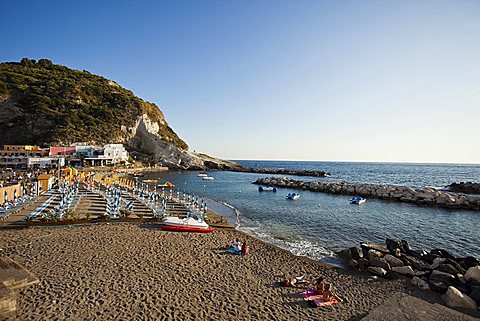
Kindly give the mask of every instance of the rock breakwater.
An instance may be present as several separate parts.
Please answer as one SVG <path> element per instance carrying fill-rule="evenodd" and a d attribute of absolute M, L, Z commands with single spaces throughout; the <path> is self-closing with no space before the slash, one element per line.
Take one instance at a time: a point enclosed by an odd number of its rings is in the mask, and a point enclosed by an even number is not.
<path fill-rule="evenodd" d="M 480 194 L 480 183 L 466 182 L 455 183 L 455 182 L 445 187 L 449 190 L 454 192 L 472 194 Z"/>
<path fill-rule="evenodd" d="M 394 279 L 400 277 L 406 277 L 411 279 L 411 283 L 424 290 L 432 290 L 444 294 L 442 298 L 448 306 L 476 310 L 480 302 L 480 263 L 478 259 L 472 256 L 462 257 L 455 257 L 444 249 L 434 249 L 429 252 L 422 250 L 412 250 L 406 240 L 395 240 L 386 238 L 386 247 L 369 243 L 362 243 L 360 248 L 353 247 L 340 251 L 337 255 L 352 269 L 357 269 L 361 271 L 367 271 L 377 276 L 389 279 Z"/>
<path fill-rule="evenodd" d="M 470 195 L 439 190 L 432 188 L 413 188 L 401 186 L 389 185 L 367 184 L 354 184 L 341 182 L 302 181 L 279 177 L 266 177 L 264 178 L 259 178 L 253 183 L 260 185 L 272 185 L 278 187 L 307 190 L 332 194 L 337 194 L 356 195 L 364 197 L 371 197 L 388 200 L 413 203 L 421 205 L 439 206 L 441 207 L 455 209 L 480 210 L 480 195 Z"/>
<path fill-rule="evenodd" d="M 226 170 L 236 172 L 240 172 L 257 173 L 262 174 L 285 175 L 306 176 L 319 177 L 329 177 L 332 175 L 329 173 L 324 171 L 304 170 L 283 169 L 269 168 L 244 167 L 235 167 Z"/>

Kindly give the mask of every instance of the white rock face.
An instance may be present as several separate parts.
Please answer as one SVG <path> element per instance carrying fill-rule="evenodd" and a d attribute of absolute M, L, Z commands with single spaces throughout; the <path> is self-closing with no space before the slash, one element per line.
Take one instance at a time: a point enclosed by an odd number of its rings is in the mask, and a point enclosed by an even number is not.
<path fill-rule="evenodd" d="M 477 309 L 477 305 L 475 301 L 468 296 L 469 295 L 464 294 L 454 287 L 453 286 L 449 286 L 447 291 L 442 297 L 442 298 L 448 306 L 452 307 L 456 307 L 470 309 L 475 310 Z"/>
<path fill-rule="evenodd" d="M 138 118 L 134 126 L 126 130 L 127 137 L 125 143 L 134 149 L 150 153 L 151 156 L 164 166 L 174 169 L 207 169 L 205 168 L 221 169 L 227 167 L 233 167 L 236 165 L 234 162 L 226 161 L 211 157 L 207 155 L 191 152 L 187 150 L 183 150 L 179 148 L 172 143 L 164 141 L 158 133 L 160 126 L 157 122 L 152 121 L 145 113 Z"/>
<path fill-rule="evenodd" d="M 468 269 L 464 276 L 467 281 L 473 280 L 477 282 L 478 283 L 480 283 L 480 266 L 476 266 Z"/>

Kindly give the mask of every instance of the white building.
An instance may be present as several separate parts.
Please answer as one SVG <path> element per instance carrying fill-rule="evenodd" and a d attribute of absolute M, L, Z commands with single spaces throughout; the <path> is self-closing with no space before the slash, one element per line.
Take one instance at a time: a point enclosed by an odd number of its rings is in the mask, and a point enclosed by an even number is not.
<path fill-rule="evenodd" d="M 27 166 L 29 167 L 50 168 L 54 168 L 60 165 L 61 167 L 65 166 L 65 158 L 63 157 L 28 157 L 27 160 Z"/>
<path fill-rule="evenodd" d="M 102 158 L 108 160 L 106 161 L 111 160 L 111 164 L 116 164 L 122 162 L 127 162 L 129 158 L 128 152 L 126 150 L 123 145 L 124 144 L 106 144 L 104 147 L 104 151 L 103 155 L 99 155 L 98 159 Z"/>

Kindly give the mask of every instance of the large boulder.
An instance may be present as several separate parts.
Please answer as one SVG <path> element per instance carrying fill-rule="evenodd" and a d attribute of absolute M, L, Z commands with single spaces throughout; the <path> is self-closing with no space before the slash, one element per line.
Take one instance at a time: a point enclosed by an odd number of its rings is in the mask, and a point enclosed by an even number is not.
<path fill-rule="evenodd" d="M 399 249 L 402 251 L 400 252 L 405 252 L 405 251 L 401 242 L 402 241 L 397 240 L 389 239 L 391 238 L 386 238 L 386 246 L 389 251 L 393 253 L 395 252 L 395 249 Z"/>
<path fill-rule="evenodd" d="M 402 255 L 402 261 L 405 262 L 405 259 L 408 263 L 404 264 L 406 265 L 410 265 L 416 270 L 427 270 L 431 267 L 428 264 L 414 257 L 406 255 Z"/>
<path fill-rule="evenodd" d="M 479 284 L 480 284 L 480 266 L 476 266 L 468 269 L 464 276 L 467 281 L 472 282 Z"/>
<path fill-rule="evenodd" d="M 430 255 L 431 254 L 437 255 L 444 258 L 455 259 L 453 255 L 452 255 L 447 251 L 443 249 L 434 249 L 430 251 Z"/>
<path fill-rule="evenodd" d="M 451 274 L 453 275 L 458 274 L 461 272 L 452 265 L 450 264 L 440 264 L 438 268 L 436 269 L 439 271 Z"/>
<path fill-rule="evenodd" d="M 441 282 L 435 281 L 430 281 L 429 279 L 428 284 L 431 290 L 436 291 L 434 292 L 444 293 L 447 291 L 448 287 L 447 285 Z"/>
<path fill-rule="evenodd" d="M 369 261 L 373 259 L 374 258 L 382 258 L 383 254 L 380 252 L 376 250 L 372 249 L 368 250 L 368 251 L 366 256 Z"/>
<path fill-rule="evenodd" d="M 411 266 L 400 266 L 396 267 L 392 267 L 392 271 L 393 271 L 400 274 L 405 275 L 411 276 L 415 276 L 415 273 Z"/>
<path fill-rule="evenodd" d="M 451 265 L 456 269 L 458 274 L 462 274 L 462 275 L 466 273 L 466 269 L 461 266 L 456 260 L 446 259 L 444 263 L 447 264 Z"/>
<path fill-rule="evenodd" d="M 363 253 L 361 249 L 357 247 L 351 247 L 350 249 L 351 255 L 353 259 L 357 260 L 363 257 Z"/>
<path fill-rule="evenodd" d="M 461 292 L 453 286 L 449 286 L 446 292 L 442 297 L 447 306 L 452 307 L 464 308 L 473 310 L 477 310 L 477 303 L 471 298 L 467 295 Z"/>
<path fill-rule="evenodd" d="M 435 258 L 430 266 L 430 269 L 435 270 L 433 269 L 437 269 L 440 265 L 441 264 L 443 264 L 445 262 L 446 258 L 438 257 L 436 258 Z"/>
<path fill-rule="evenodd" d="M 367 268 L 367 271 L 373 274 L 378 276 L 383 277 L 387 274 L 387 271 L 380 267 L 371 266 Z"/>
<path fill-rule="evenodd" d="M 454 275 L 447 273 L 434 270 L 430 276 L 430 281 L 435 282 L 441 282 L 447 285 L 453 285 L 453 283 L 455 279 Z"/>
<path fill-rule="evenodd" d="M 390 254 L 388 254 L 383 257 L 383 258 L 390 266 L 391 267 L 395 267 L 402 266 L 405 264 L 400 259 Z"/>
<path fill-rule="evenodd" d="M 435 258 L 440 258 L 438 257 L 440 256 L 436 255 L 430 253 L 425 255 L 421 257 L 421 259 L 429 264 L 433 264 Z"/>
<path fill-rule="evenodd" d="M 385 270 L 385 271 L 389 271 L 391 269 L 390 265 L 382 258 L 374 257 L 373 258 L 369 260 L 370 265 L 375 267 L 379 267 Z"/>
<path fill-rule="evenodd" d="M 426 290 L 430 290 L 430 288 L 428 284 L 425 280 L 420 279 L 420 278 L 415 276 L 415 277 L 412 278 L 411 283 L 421 289 Z"/>
<path fill-rule="evenodd" d="M 469 298 L 470 297 L 478 304 L 476 305 L 480 305 L 480 286 L 476 286 L 475 288 L 474 286 L 469 294 Z"/>
<path fill-rule="evenodd" d="M 346 248 L 348 249 L 344 249 L 339 252 L 338 253 L 338 257 L 344 262 L 348 263 L 352 258 L 351 252 L 350 249 Z"/>
<path fill-rule="evenodd" d="M 369 266 L 369 262 L 368 260 L 364 258 L 359 258 L 361 259 L 356 260 L 358 264 L 358 268 L 362 271 L 366 271 Z"/>

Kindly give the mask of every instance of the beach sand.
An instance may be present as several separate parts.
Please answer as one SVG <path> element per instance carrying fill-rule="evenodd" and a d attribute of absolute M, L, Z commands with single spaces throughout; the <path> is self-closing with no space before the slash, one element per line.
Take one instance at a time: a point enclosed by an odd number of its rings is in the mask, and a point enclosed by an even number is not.
<path fill-rule="evenodd" d="M 3 249 L 3 254 L 26 266 L 41 282 L 22 291 L 18 294 L 16 318 L 22 320 L 146 320 L 158 319 L 179 320 L 356 320 L 380 305 L 394 293 L 410 291 L 405 280 L 369 280 L 367 273 L 362 275 L 324 265 L 318 262 L 297 256 L 233 230 L 226 230 L 208 234 L 165 232 L 152 224 L 103 224 L 73 227 L 35 228 L 20 230 L 3 230 L 0 234 L 0 245 Z M 278 287 L 277 283 L 281 274 L 292 276 L 306 274 L 307 279 L 312 280 L 321 275 L 334 285 L 336 292 L 346 301 L 334 307 L 318 308 L 309 307 L 299 294 L 303 289 Z M 226 247 L 236 237 L 249 241 L 251 254 L 245 257 L 226 253 Z"/>

